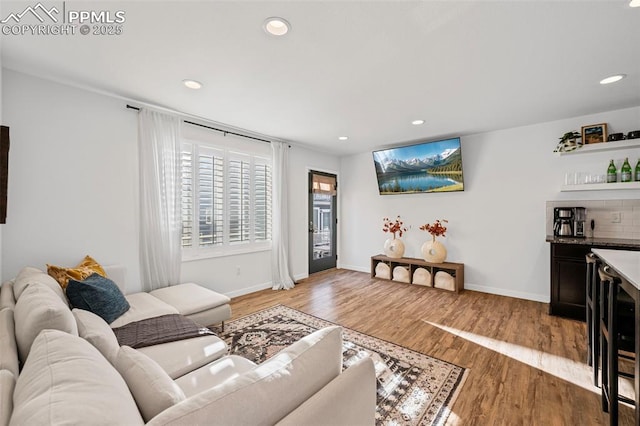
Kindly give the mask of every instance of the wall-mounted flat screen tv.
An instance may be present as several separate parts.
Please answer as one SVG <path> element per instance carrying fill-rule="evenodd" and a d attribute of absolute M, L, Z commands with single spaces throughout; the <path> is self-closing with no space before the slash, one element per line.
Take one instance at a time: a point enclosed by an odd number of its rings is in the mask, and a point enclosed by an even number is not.
<path fill-rule="evenodd" d="M 452 138 L 450 139 L 420 143 L 412 145 L 386 149 L 373 152 L 374 161 L 380 195 L 411 193 L 459 191 L 464 191 L 462 159 L 460 138 Z"/>

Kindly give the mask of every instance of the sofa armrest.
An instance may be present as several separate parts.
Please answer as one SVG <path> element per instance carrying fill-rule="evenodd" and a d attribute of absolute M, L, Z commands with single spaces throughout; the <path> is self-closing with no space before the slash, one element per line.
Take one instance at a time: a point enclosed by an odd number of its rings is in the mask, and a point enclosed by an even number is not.
<path fill-rule="evenodd" d="M 318 392 L 277 423 L 278 426 L 292 426 L 303 425 L 307 426 L 338 425 L 371 425 L 375 424 L 376 400 L 376 378 L 374 364 L 371 358 L 367 357 L 359 361 L 347 369 Z"/>
<path fill-rule="evenodd" d="M 290 413 L 340 375 L 342 364 L 342 328 L 338 326 L 330 326 L 307 335 L 256 367 L 221 384 L 192 396 L 160 413 L 149 422 L 149 426 L 156 425 L 202 425 L 215 423 L 222 425 L 272 425 Z"/>

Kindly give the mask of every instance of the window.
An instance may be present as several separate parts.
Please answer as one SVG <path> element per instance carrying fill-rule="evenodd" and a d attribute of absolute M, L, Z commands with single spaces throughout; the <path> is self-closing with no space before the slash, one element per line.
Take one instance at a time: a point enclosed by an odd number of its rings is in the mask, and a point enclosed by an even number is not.
<path fill-rule="evenodd" d="M 246 153 L 233 152 L 225 149 L 194 142 L 183 143 L 182 155 L 182 245 L 185 258 L 198 258 L 266 249 L 270 247 L 271 235 L 271 163 L 270 159 Z"/>

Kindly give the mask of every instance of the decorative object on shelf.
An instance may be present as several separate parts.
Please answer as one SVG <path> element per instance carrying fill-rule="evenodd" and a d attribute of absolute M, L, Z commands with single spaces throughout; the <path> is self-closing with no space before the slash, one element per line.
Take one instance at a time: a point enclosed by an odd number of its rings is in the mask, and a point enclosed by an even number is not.
<path fill-rule="evenodd" d="M 636 130 L 628 132 L 627 137 L 627 139 L 635 139 L 640 138 L 640 130 Z"/>
<path fill-rule="evenodd" d="M 413 274 L 413 279 L 412 283 L 414 284 L 426 286 L 432 286 L 431 281 L 431 275 L 429 271 L 427 269 L 423 268 L 416 268 Z"/>
<path fill-rule="evenodd" d="M 635 171 L 634 174 L 635 176 L 633 181 L 640 182 L 640 158 L 639 158 L 635 167 Z"/>
<path fill-rule="evenodd" d="M 613 183 L 617 182 L 617 170 L 613 159 L 611 159 L 607 171 L 607 183 Z"/>
<path fill-rule="evenodd" d="M 612 142 L 612 141 L 616 141 L 625 140 L 626 138 L 626 136 L 622 133 L 613 133 L 608 136 L 607 141 Z"/>
<path fill-rule="evenodd" d="M 381 262 L 376 265 L 375 270 L 375 277 L 378 278 L 387 279 L 391 279 L 390 271 L 390 267 L 386 264 L 382 262 Z"/>
<path fill-rule="evenodd" d="M 393 278 L 391 278 L 395 281 L 409 283 L 410 281 L 409 276 L 409 272 L 408 268 L 401 266 L 396 266 L 393 270 Z"/>
<path fill-rule="evenodd" d="M 586 126 L 582 126 L 582 140 L 585 145 L 590 144 L 601 143 L 607 141 L 607 123 L 602 123 L 600 124 L 590 125 Z"/>
<path fill-rule="evenodd" d="M 390 219 L 385 217 L 382 232 L 388 232 L 393 234 L 393 238 L 387 239 L 384 244 L 384 251 L 387 256 L 391 258 L 402 258 L 404 254 L 405 250 L 404 244 L 400 238 L 407 229 L 403 224 L 399 215 L 393 223 Z M 398 238 L 396 238 L 396 233 L 398 233 Z"/>
<path fill-rule="evenodd" d="M 621 168 L 621 182 L 629 182 L 633 181 L 633 175 L 632 170 L 627 157 L 624 162 Z"/>
<path fill-rule="evenodd" d="M 582 146 L 581 134 L 576 131 L 571 131 L 566 133 L 561 137 L 559 142 L 554 152 L 569 152 L 574 150 Z"/>
<path fill-rule="evenodd" d="M 384 251 L 387 256 L 391 258 L 402 258 L 404 254 L 405 250 L 405 246 L 402 240 L 398 238 L 390 239 L 385 240 L 384 247 Z"/>
<path fill-rule="evenodd" d="M 444 237 L 447 229 L 442 223 L 448 223 L 448 221 L 444 219 L 441 220 L 437 220 L 432 224 L 428 224 L 422 225 L 419 229 L 429 232 L 432 236 L 432 240 L 424 243 L 421 248 L 422 256 L 427 262 L 438 263 L 442 263 L 446 258 L 447 253 L 446 246 L 435 239 L 438 235 Z"/>
<path fill-rule="evenodd" d="M 453 291 L 455 290 L 455 281 L 454 277 L 450 274 L 446 272 L 442 271 L 438 271 L 435 275 L 434 280 L 434 287 L 437 288 Z"/>

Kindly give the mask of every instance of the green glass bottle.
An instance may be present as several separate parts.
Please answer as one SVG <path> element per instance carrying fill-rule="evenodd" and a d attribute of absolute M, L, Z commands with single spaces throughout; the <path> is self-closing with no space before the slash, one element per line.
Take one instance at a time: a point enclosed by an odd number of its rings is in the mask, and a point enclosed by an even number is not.
<path fill-rule="evenodd" d="M 632 170 L 627 158 L 625 158 L 625 160 L 622 166 L 621 171 L 621 182 L 631 182 L 632 180 Z"/>
<path fill-rule="evenodd" d="M 607 183 L 613 183 L 617 182 L 617 170 L 613 160 L 612 158 L 608 167 L 607 172 Z"/>
<path fill-rule="evenodd" d="M 635 181 L 640 182 L 640 158 L 639 158 L 637 163 L 635 167 Z"/>

